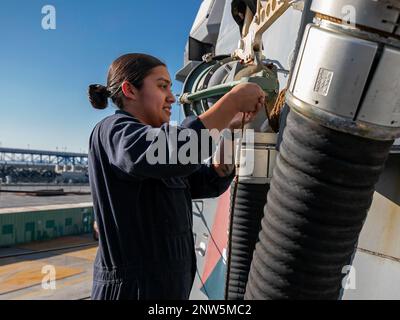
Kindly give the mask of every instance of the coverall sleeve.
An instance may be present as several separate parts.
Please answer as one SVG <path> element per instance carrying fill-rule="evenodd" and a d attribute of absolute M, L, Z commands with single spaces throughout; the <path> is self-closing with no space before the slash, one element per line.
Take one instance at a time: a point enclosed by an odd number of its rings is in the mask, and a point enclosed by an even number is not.
<path fill-rule="evenodd" d="M 218 197 L 226 191 L 230 185 L 235 175 L 235 170 L 228 176 L 224 177 L 220 177 L 215 170 L 211 164 L 211 158 L 206 163 L 201 165 L 200 169 L 188 176 L 188 180 L 190 187 L 192 199 L 197 199 Z"/>
<path fill-rule="evenodd" d="M 203 162 L 209 155 L 201 149 L 201 134 L 207 134 L 208 142 L 211 139 L 200 119 L 193 116 L 185 119 L 181 126 L 176 127 L 172 127 L 168 124 L 164 124 L 159 128 L 154 128 L 150 126 L 135 122 L 123 117 L 116 120 L 109 128 L 105 129 L 105 137 L 102 138 L 110 164 L 117 170 L 139 179 L 150 178 L 157 178 L 184 177 L 189 175 L 200 169 Z M 189 142 L 197 151 L 197 159 L 191 163 L 187 164 L 183 164 L 178 157 L 180 149 Z M 172 135 L 172 129 L 177 131 L 173 134 L 179 135 L 182 130 L 185 130 L 185 139 L 177 139 L 175 136 L 168 140 Z M 168 156 L 173 153 L 177 156 L 171 158 Z"/>

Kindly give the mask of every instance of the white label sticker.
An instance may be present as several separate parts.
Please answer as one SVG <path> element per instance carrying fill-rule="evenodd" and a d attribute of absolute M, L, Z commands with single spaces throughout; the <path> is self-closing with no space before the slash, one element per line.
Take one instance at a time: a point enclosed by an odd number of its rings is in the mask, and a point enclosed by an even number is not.
<path fill-rule="evenodd" d="M 326 96 L 328 95 L 331 83 L 333 78 L 334 72 L 330 70 L 322 68 L 320 68 L 315 85 L 314 90 L 316 92 L 321 95 Z"/>

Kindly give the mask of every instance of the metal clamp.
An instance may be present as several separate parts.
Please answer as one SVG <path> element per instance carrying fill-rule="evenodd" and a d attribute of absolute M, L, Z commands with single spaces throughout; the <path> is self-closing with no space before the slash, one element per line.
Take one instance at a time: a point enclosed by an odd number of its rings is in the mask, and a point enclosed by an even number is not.
<path fill-rule="evenodd" d="M 262 34 L 292 5 L 298 1 L 280 0 L 269 0 L 262 4 L 261 0 L 257 0 L 257 6 L 256 13 L 251 19 L 251 11 L 247 8 L 242 37 L 239 47 L 233 54 L 233 56 L 242 60 L 246 63 L 250 63 L 256 60 L 261 61 L 262 41 Z"/>

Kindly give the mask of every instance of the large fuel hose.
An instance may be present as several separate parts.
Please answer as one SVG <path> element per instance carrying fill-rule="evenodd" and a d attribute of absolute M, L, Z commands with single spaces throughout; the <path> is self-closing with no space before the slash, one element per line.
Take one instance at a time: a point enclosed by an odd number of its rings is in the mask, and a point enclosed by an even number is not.
<path fill-rule="evenodd" d="M 228 250 L 228 265 L 225 294 L 225 300 L 243 300 L 249 273 L 252 257 L 261 227 L 261 220 L 264 215 L 263 211 L 266 201 L 266 196 L 269 188 L 269 184 L 251 184 L 238 182 L 235 196 L 234 184 L 231 189 L 231 204 L 230 208 L 231 214 L 230 233 L 231 231 L 230 242 L 230 250 Z"/>
<path fill-rule="evenodd" d="M 343 277 L 342 268 L 350 262 L 361 230 L 371 203 L 375 184 L 378 180 L 393 141 L 377 141 L 343 133 L 324 127 L 292 110 L 289 114 L 279 154 L 271 183 L 261 229 L 252 260 L 244 299 L 338 299 L 341 290 Z"/>

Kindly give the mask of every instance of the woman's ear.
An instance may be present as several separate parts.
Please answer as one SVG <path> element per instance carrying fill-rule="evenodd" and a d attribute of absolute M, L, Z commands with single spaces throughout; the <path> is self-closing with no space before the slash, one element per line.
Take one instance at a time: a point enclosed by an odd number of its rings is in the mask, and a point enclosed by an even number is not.
<path fill-rule="evenodd" d="M 122 86 L 121 84 L 121 89 L 123 93 L 125 98 L 131 99 L 133 100 L 137 100 L 138 96 L 138 91 L 131 83 L 127 81 L 123 81 Z"/>

